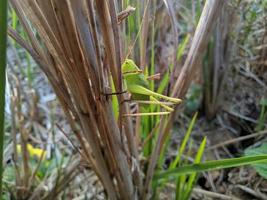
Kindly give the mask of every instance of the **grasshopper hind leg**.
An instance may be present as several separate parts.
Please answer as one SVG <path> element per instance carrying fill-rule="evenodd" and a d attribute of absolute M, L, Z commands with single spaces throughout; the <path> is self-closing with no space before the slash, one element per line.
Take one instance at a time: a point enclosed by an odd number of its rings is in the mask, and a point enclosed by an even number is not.
<path fill-rule="evenodd" d="M 130 114 L 132 113 L 127 114 L 123 114 L 123 117 L 128 117 L 143 116 L 155 116 L 164 115 L 168 115 L 172 112 L 149 112 L 147 113 L 138 113 Z"/>

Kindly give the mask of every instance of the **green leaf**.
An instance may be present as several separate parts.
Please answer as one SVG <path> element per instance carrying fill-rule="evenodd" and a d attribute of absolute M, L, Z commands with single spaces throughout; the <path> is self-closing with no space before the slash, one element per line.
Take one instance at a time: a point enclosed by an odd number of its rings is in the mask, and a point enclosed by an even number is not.
<path fill-rule="evenodd" d="M 155 174 L 154 179 L 158 180 L 161 179 L 165 179 L 170 176 L 175 177 L 180 175 L 196 173 L 197 172 L 201 172 L 215 170 L 228 168 L 241 166 L 246 165 L 262 163 L 267 163 L 267 154 L 262 155 L 254 156 L 249 156 L 237 158 L 226 159 L 218 160 L 208 161 L 198 164 L 187 165 L 165 171 L 162 171 Z"/>
<path fill-rule="evenodd" d="M 261 99 L 260 104 L 260 105 L 267 106 L 267 99 L 263 99 L 265 98 Z"/>
<path fill-rule="evenodd" d="M 249 148 L 245 150 L 245 156 L 254 156 L 258 155 L 267 154 L 267 143 L 262 144 L 260 147 L 254 148 Z M 267 179 L 267 165 L 262 163 L 258 164 L 254 164 L 253 166 L 259 174 L 263 177 Z"/>
<path fill-rule="evenodd" d="M 190 196 L 196 180 L 197 178 L 197 173 L 192 173 L 189 177 L 189 179 L 187 183 L 186 190 L 184 193 L 185 194 L 185 198 L 183 199 L 189 199 Z M 202 142 L 198 150 L 194 163 L 196 164 L 200 163 L 205 149 L 206 143 L 206 137 L 205 137 Z"/>

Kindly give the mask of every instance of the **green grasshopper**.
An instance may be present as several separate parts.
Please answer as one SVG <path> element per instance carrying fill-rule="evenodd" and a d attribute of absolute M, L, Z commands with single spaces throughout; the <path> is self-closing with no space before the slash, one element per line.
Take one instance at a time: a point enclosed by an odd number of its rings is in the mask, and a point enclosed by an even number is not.
<path fill-rule="evenodd" d="M 165 112 L 156 112 L 144 113 L 130 114 L 126 114 L 123 116 L 136 116 L 157 115 L 166 115 L 173 111 L 173 110 L 169 105 L 177 104 L 181 103 L 181 99 L 170 97 L 154 92 L 149 89 L 149 84 L 146 78 L 142 72 L 134 62 L 134 61 L 130 59 L 126 59 L 124 63 L 122 65 L 122 72 L 127 91 L 132 94 L 131 95 L 131 99 L 136 101 L 136 102 L 141 104 L 141 108 L 144 108 L 146 110 L 147 105 L 142 105 L 145 104 L 155 104 L 159 105 L 167 111 Z M 163 102 L 158 99 L 163 99 L 167 101 Z"/>

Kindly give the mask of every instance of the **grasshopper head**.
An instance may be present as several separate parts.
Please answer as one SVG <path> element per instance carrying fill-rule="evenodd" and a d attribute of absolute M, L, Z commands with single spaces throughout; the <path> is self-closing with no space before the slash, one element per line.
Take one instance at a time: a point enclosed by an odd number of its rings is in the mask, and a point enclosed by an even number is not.
<path fill-rule="evenodd" d="M 141 71 L 134 62 L 134 61 L 130 59 L 126 59 L 124 63 L 122 65 L 122 73 L 125 74 L 137 74 L 142 73 L 142 69 Z"/>

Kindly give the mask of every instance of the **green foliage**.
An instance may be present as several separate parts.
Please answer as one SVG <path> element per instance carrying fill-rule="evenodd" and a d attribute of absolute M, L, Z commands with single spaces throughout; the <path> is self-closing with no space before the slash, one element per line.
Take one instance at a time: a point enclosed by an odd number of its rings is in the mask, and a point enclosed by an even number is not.
<path fill-rule="evenodd" d="M 52 151 L 51 159 L 47 159 L 46 156 L 42 157 L 36 153 L 33 155 L 32 149 L 27 149 L 29 156 L 28 164 L 31 174 L 32 178 L 30 184 L 31 191 L 33 191 L 37 188 L 40 183 L 44 183 L 52 177 L 50 176 L 57 176 L 58 178 L 63 175 L 61 170 L 68 165 L 71 158 L 62 154 L 58 151 L 56 156 L 56 152 Z M 20 185 L 16 185 L 18 180 L 16 174 L 20 174 L 20 178 L 24 178 L 24 174 L 22 173 L 23 169 L 23 163 L 22 152 L 18 147 L 18 161 L 17 159 L 16 167 L 10 163 L 6 165 L 3 175 L 3 182 L 5 186 L 5 191 L 10 191 L 3 194 L 8 195 L 12 195 L 13 191 L 19 190 Z M 34 148 L 33 150 L 44 151 L 38 148 Z M 47 153 L 45 152 L 44 156 Z"/>
<path fill-rule="evenodd" d="M 191 150 L 192 145 L 190 145 L 189 141 L 195 122 L 196 122 L 197 114 L 195 114 L 190 123 L 182 142 L 179 149 L 176 157 L 173 162 L 172 161 L 167 171 L 175 169 L 180 166 L 187 164 L 187 161 L 182 159 L 182 155 L 191 156 L 192 148 Z M 192 190 L 194 186 L 195 182 L 197 178 L 197 173 L 193 173 L 189 175 L 185 174 L 181 174 L 180 176 L 177 176 L 175 181 L 176 183 L 176 195 L 175 199 L 178 200 L 187 200 L 190 196 Z M 194 162 L 195 164 L 200 163 L 202 156 L 204 152 L 206 142 L 206 138 L 204 138 L 198 150 L 197 149 L 197 154 Z M 165 178 L 159 182 L 156 180 L 153 181 L 155 192 L 158 187 L 162 189 L 169 180 L 169 177 L 167 177 Z M 187 152 L 185 151 L 188 143 L 189 143 L 189 147 Z"/>
<path fill-rule="evenodd" d="M 259 148 L 255 149 L 246 150 L 246 157 L 208 161 L 201 163 L 201 159 L 204 152 L 206 141 L 206 137 L 202 142 L 199 148 L 195 159 L 194 164 L 186 164 L 186 162 L 181 160 L 181 156 L 184 154 L 188 156 L 190 155 L 190 145 L 187 153 L 185 153 L 185 147 L 189 140 L 192 129 L 196 119 L 196 114 L 190 123 L 189 127 L 187 131 L 180 147 L 177 155 L 174 161 L 170 165 L 168 169 L 157 172 L 155 176 L 154 175 L 153 186 L 154 190 L 156 191 L 158 187 L 162 188 L 167 182 L 174 179 L 176 183 L 176 200 L 186 200 L 190 198 L 191 192 L 197 179 L 197 174 L 200 172 L 208 171 L 240 166 L 253 164 L 260 175 L 267 177 L 267 170 L 266 166 L 267 160 L 267 144 L 263 145 Z"/>
<path fill-rule="evenodd" d="M 177 184 L 176 189 L 176 199 L 179 200 L 186 200 L 190 198 L 192 190 L 193 190 L 195 183 L 197 179 L 197 174 L 196 172 L 189 175 L 190 176 L 183 175 L 178 178 L 178 179 L 182 180 L 181 183 Z M 201 143 L 197 152 L 197 154 L 194 163 L 196 164 L 200 163 L 205 149 L 206 143 L 206 136 Z M 179 186 L 181 187 L 178 187 Z"/>
<path fill-rule="evenodd" d="M 4 122 L 5 102 L 5 92 L 6 72 L 6 57 L 7 37 L 7 1 L 5 0 L 1 0 L 0 3 L 0 195 L 2 195 L 2 184 L 3 164 L 3 156 L 4 136 Z"/>
<path fill-rule="evenodd" d="M 173 169 L 181 164 L 180 162 L 182 154 L 184 153 L 186 146 L 188 142 L 194 125 L 197 117 L 197 114 L 195 114 L 191 121 L 187 130 L 185 136 L 179 149 L 179 151 L 175 159 L 171 164 L 169 168 L 169 169 Z"/>
<path fill-rule="evenodd" d="M 188 176 L 185 174 L 177 177 L 176 184 L 176 200 L 185 200 L 189 199 L 192 190 L 196 181 L 197 175 L 197 173 L 193 173 Z M 185 149 L 185 145 L 187 142 L 192 131 L 193 126 L 195 122 L 197 114 L 195 114 L 190 124 L 185 137 L 179 151 L 179 157 L 178 155 L 175 160 L 172 164 L 170 168 L 171 169 L 173 169 L 183 164 L 180 160 L 181 156 Z M 197 154 L 194 163 L 196 164 L 201 162 L 202 155 L 203 155 L 206 143 L 206 138 L 204 138 L 197 152 Z M 190 156 L 191 148 L 189 148 L 188 155 L 189 156 Z M 177 159 L 178 157 L 180 158 L 178 159 Z"/>
<path fill-rule="evenodd" d="M 256 164 L 263 163 L 266 165 L 267 161 L 267 157 L 266 153 L 261 155 L 253 156 L 249 156 L 237 158 L 225 159 L 218 160 L 208 161 L 202 163 L 196 164 L 187 165 L 175 168 L 175 169 L 164 171 L 159 172 L 155 174 L 154 179 L 157 180 L 165 180 L 165 179 L 170 177 L 174 178 L 181 175 L 188 174 L 192 174 L 198 172 L 202 172 L 207 171 L 216 170 L 234 167 L 239 167 L 239 166 Z"/>
<path fill-rule="evenodd" d="M 260 146 L 255 148 L 256 147 L 251 147 L 246 149 L 245 152 L 245 156 L 254 156 L 263 155 L 263 154 L 267 155 L 267 143 L 265 143 Z M 266 163 L 261 163 L 257 164 L 254 164 L 253 166 L 259 174 L 263 177 L 267 179 L 267 167 Z"/>

